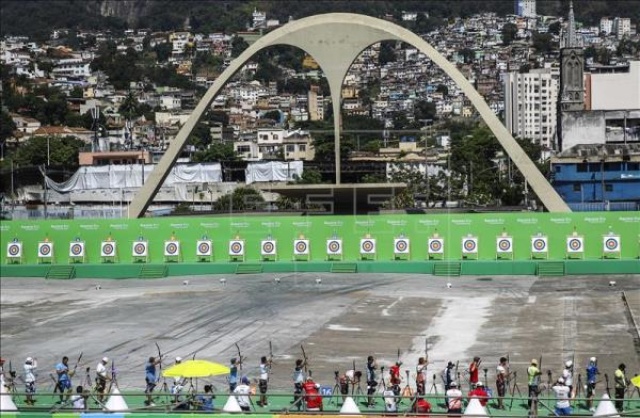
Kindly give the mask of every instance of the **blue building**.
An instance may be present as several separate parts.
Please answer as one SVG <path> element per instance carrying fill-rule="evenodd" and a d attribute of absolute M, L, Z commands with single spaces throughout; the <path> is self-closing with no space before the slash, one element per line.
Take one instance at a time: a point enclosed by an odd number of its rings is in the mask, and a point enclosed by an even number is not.
<path fill-rule="evenodd" d="M 574 211 L 607 210 L 640 210 L 640 144 L 577 145 L 551 158 L 551 168 L 554 188 Z"/>

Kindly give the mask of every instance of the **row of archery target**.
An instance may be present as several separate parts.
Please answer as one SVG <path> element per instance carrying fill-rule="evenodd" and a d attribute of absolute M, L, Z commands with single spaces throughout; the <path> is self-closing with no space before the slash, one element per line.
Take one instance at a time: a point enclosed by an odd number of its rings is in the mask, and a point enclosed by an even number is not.
<path fill-rule="evenodd" d="M 530 238 L 530 253 L 546 253 L 550 250 L 548 237 L 537 235 Z M 566 253 L 584 253 L 584 236 L 571 235 L 566 238 Z M 463 255 L 477 254 L 479 247 L 479 238 L 474 236 L 462 237 L 461 248 Z M 605 235 L 602 240 L 603 252 L 620 252 L 621 246 L 620 237 L 616 235 Z M 211 240 L 204 239 L 196 241 L 195 250 L 196 257 L 209 257 L 213 255 L 213 244 Z M 512 253 L 514 245 L 513 238 L 509 236 L 498 236 L 496 240 L 496 253 Z M 393 243 L 393 253 L 397 255 L 410 254 L 411 242 L 410 238 L 394 238 Z M 377 240 L 373 238 L 364 238 L 360 240 L 359 251 L 361 255 L 373 255 L 377 253 Z M 445 248 L 445 239 L 441 237 L 428 238 L 427 249 L 429 254 L 444 254 Z M 149 242 L 145 240 L 137 240 L 132 243 L 131 252 L 132 257 L 147 257 L 149 253 Z M 339 238 L 326 239 L 326 255 L 343 255 L 343 240 Z M 245 256 L 245 240 L 239 239 L 233 239 L 228 242 L 228 256 Z M 262 256 L 275 256 L 278 252 L 277 241 L 272 239 L 260 240 L 260 252 Z M 293 256 L 310 255 L 310 239 L 295 239 L 293 243 Z M 100 242 L 100 257 L 116 257 L 118 247 L 116 241 L 109 240 Z M 181 254 L 181 242 L 177 240 L 169 240 L 164 242 L 163 253 L 165 257 L 177 256 Z M 52 258 L 54 251 L 54 243 L 49 241 L 38 242 L 37 249 L 37 258 Z M 83 241 L 71 241 L 69 245 L 69 257 L 85 257 L 87 244 Z M 15 240 L 7 244 L 7 258 L 21 258 L 23 254 L 23 243 Z"/>

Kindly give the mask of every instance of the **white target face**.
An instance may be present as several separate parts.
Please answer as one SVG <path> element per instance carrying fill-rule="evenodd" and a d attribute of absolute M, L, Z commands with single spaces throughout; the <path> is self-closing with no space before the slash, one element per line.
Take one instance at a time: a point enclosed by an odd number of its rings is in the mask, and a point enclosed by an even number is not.
<path fill-rule="evenodd" d="M 432 238 L 428 240 L 428 249 L 430 254 L 443 254 L 444 252 L 444 239 L 440 238 Z"/>
<path fill-rule="evenodd" d="M 229 255 L 232 256 L 240 256 L 244 255 L 244 241 L 240 240 L 231 240 L 229 243 Z"/>
<path fill-rule="evenodd" d="M 327 254 L 332 255 L 340 255 L 342 252 L 342 240 L 338 239 L 329 239 L 331 240 L 327 240 Z"/>
<path fill-rule="evenodd" d="M 619 252 L 620 250 L 620 237 L 618 236 L 607 236 L 603 238 L 603 250 L 606 252 Z"/>
<path fill-rule="evenodd" d="M 532 237 L 531 242 L 531 251 L 534 253 L 544 253 L 548 252 L 548 244 L 547 237 Z"/>
<path fill-rule="evenodd" d="M 477 253 L 478 243 L 478 242 L 477 238 L 471 237 L 467 237 L 469 238 L 463 238 L 462 243 L 462 252 L 465 254 L 473 254 Z"/>
<path fill-rule="evenodd" d="M 308 255 L 309 253 L 309 240 L 294 240 L 294 255 Z"/>
<path fill-rule="evenodd" d="M 178 241 L 165 241 L 164 246 L 164 256 L 176 256 L 180 254 L 180 242 Z"/>
<path fill-rule="evenodd" d="M 72 257 L 84 257 L 85 253 L 85 243 L 83 242 L 72 242 L 70 243 L 69 252 L 69 256 Z"/>
<path fill-rule="evenodd" d="M 496 242 L 497 248 L 497 252 L 502 253 L 508 253 L 512 252 L 512 238 L 510 237 L 499 237 Z"/>
<path fill-rule="evenodd" d="M 103 241 L 101 244 L 101 257 L 115 257 L 116 253 L 116 242 L 114 241 Z"/>
<path fill-rule="evenodd" d="M 409 239 L 405 238 L 397 238 L 395 239 L 394 240 L 394 253 L 397 254 L 409 254 L 410 250 L 410 243 Z"/>
<path fill-rule="evenodd" d="M 572 253 L 582 253 L 583 251 L 583 237 L 578 237 L 572 236 L 567 238 L 567 252 Z"/>
<path fill-rule="evenodd" d="M 197 240 L 196 251 L 196 255 L 202 257 L 207 257 L 212 255 L 212 244 L 210 240 L 199 240 L 198 242 Z"/>
<path fill-rule="evenodd" d="M 148 254 L 148 243 L 145 241 L 135 241 L 132 246 L 132 255 L 135 257 L 146 257 Z"/>
<path fill-rule="evenodd" d="M 51 258 L 53 254 L 53 243 L 47 242 L 42 242 L 38 244 L 38 257 L 43 258 Z"/>
<path fill-rule="evenodd" d="M 276 255 L 276 241 L 274 240 L 263 240 L 261 243 L 261 254 L 264 256 L 271 256 Z"/>
<path fill-rule="evenodd" d="M 22 243 L 20 242 L 9 242 L 7 246 L 7 257 L 10 258 L 20 258 L 22 255 Z"/>
<path fill-rule="evenodd" d="M 360 244 L 360 250 L 361 254 L 375 254 L 376 250 L 376 241 L 377 240 L 368 238 L 366 239 L 361 239 Z"/>

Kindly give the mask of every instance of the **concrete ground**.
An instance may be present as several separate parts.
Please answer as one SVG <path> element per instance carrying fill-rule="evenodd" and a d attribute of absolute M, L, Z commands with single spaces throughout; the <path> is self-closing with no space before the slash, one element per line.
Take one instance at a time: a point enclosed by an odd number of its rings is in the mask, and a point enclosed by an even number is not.
<path fill-rule="evenodd" d="M 144 360 L 157 355 L 157 342 L 166 358 L 164 366 L 168 368 L 175 356 L 201 358 L 228 364 L 230 358 L 237 356 L 236 342 L 246 357 L 243 373 L 255 379 L 260 356 L 269 354 L 269 340 L 272 344 L 274 357 L 271 387 L 290 390 L 294 359 L 302 357 L 301 344 L 305 348 L 315 380 L 330 386 L 334 384 L 334 371 L 342 372 L 354 365 L 363 372 L 367 355 L 374 355 L 386 370 L 399 356 L 413 383 L 418 356 L 424 355 L 426 338 L 430 363 L 428 387 L 447 361 L 459 362 L 460 379 L 465 382 L 465 370 L 474 355 L 481 356 L 488 375 L 480 377 L 493 387 L 497 358 L 508 354 L 520 388 L 526 397 L 526 368 L 532 358 L 541 358 L 545 381 L 548 369 L 557 378 L 565 361 L 573 358 L 582 376 L 589 357 L 597 356 L 602 375 L 600 394 L 605 386 L 605 372 L 613 384 L 613 371 L 623 361 L 630 377 L 640 372 L 640 340 L 621 295 L 624 290 L 636 322 L 640 324 L 640 276 L 539 278 L 535 277 L 439 277 L 403 274 L 288 274 L 279 276 L 262 274 L 256 275 L 200 276 L 151 280 L 87 280 L 1 279 L 0 355 L 20 370 L 26 356 L 35 356 L 39 362 L 39 385 L 51 387 L 49 374 L 62 356 L 67 354 L 73 367 L 80 352 L 84 353 L 77 372 L 84 382 L 84 369 L 90 366 L 93 375 L 97 361 L 104 355 L 114 358 L 121 390 L 137 390 L 144 387 Z M 220 391 L 225 389 L 224 377 L 210 379 Z"/>

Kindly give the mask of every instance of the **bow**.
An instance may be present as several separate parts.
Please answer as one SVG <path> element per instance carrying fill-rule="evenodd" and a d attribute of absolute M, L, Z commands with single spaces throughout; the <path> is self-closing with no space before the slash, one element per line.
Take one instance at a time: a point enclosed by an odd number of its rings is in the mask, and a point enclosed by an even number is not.
<path fill-rule="evenodd" d="M 238 366 L 240 373 L 241 376 L 242 374 L 242 370 L 243 360 L 244 360 L 241 354 L 241 351 L 239 346 L 238 343 L 235 343 L 236 349 L 237 347 L 238 357 Z"/>
<path fill-rule="evenodd" d="M 267 381 L 268 383 L 271 373 L 273 358 L 272 342 L 270 340 L 269 342 L 269 350 L 268 369 Z"/>
<path fill-rule="evenodd" d="M 429 363 L 428 344 L 428 337 L 426 337 L 425 340 L 425 361 L 428 366 Z"/>
<path fill-rule="evenodd" d="M 163 366 L 162 365 L 162 359 L 163 355 L 160 348 L 159 344 L 156 342 L 155 341 L 156 348 L 157 346 L 158 356 L 158 360 L 160 375 L 162 375 Z M 159 377 L 157 377 L 157 380 L 159 380 Z M 164 377 L 163 378 L 164 380 Z"/>
<path fill-rule="evenodd" d="M 305 372 L 305 375 L 307 372 L 307 368 L 308 358 L 304 349 L 303 345 L 301 343 L 301 349 L 303 357 L 303 364 Z"/>
<path fill-rule="evenodd" d="M 76 372 L 78 366 L 82 358 L 83 354 L 82 350 L 75 364 L 73 369 L 69 374 L 70 376 L 74 376 Z"/>

